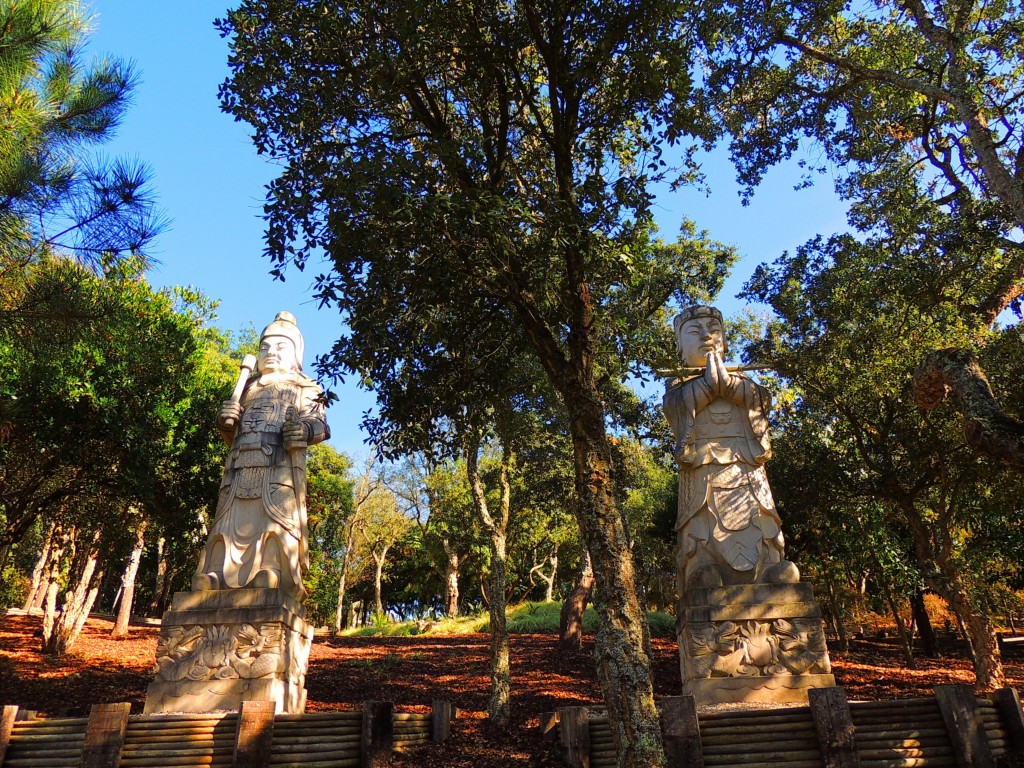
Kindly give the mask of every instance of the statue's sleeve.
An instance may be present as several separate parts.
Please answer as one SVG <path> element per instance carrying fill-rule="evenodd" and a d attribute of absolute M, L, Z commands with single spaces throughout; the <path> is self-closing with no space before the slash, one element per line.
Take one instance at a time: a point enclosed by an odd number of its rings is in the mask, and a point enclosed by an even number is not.
<path fill-rule="evenodd" d="M 771 449 L 768 431 L 768 418 L 771 407 L 771 395 L 767 388 L 760 385 L 743 375 L 732 375 L 724 393 L 727 399 L 746 411 L 753 432 L 759 445 L 759 450 L 755 460 L 761 465 L 771 457 Z"/>
<path fill-rule="evenodd" d="M 682 383 L 676 383 L 669 386 L 663 399 L 663 409 L 676 437 L 674 456 L 679 466 L 687 466 L 693 462 L 691 439 L 696 414 L 710 403 L 713 398 L 709 389 L 702 379 L 694 378 Z"/>
<path fill-rule="evenodd" d="M 322 390 L 316 383 L 303 387 L 302 396 L 301 420 L 305 428 L 308 445 L 314 445 L 330 438 L 330 430 L 326 420 L 326 409 Z"/>

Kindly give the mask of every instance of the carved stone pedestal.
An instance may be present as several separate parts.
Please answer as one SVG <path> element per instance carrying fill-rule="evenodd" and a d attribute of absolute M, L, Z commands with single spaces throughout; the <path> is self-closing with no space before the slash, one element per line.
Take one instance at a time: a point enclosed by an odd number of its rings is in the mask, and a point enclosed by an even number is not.
<path fill-rule="evenodd" d="M 683 693 L 693 695 L 698 704 L 745 702 L 806 702 L 808 689 L 834 686 L 819 608 L 809 584 L 762 584 L 690 589 L 685 594 L 678 623 Z"/>
<path fill-rule="evenodd" d="M 306 695 L 304 680 L 314 630 L 306 620 L 303 605 L 279 589 L 237 589 L 176 593 L 169 611 L 164 615 L 158 646 L 154 681 L 148 688 L 144 712 L 204 712 L 222 709 L 239 709 L 242 701 L 274 701 L 277 713 L 300 713 L 304 710 Z"/>

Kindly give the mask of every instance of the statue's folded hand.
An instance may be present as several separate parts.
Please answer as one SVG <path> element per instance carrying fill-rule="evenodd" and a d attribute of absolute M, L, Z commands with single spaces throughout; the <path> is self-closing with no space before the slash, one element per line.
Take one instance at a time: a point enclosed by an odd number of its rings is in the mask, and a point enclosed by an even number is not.
<path fill-rule="evenodd" d="M 282 428 L 283 443 L 286 450 L 295 450 L 307 447 L 307 437 L 305 425 L 301 421 L 295 420 L 287 420 Z"/>

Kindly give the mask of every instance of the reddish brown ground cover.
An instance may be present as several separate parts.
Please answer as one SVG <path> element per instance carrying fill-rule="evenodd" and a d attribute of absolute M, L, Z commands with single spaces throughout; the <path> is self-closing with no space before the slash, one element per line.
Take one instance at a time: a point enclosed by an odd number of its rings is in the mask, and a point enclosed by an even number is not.
<path fill-rule="evenodd" d="M 556 652 L 554 636 L 517 634 L 512 637 L 513 725 L 507 733 L 492 733 L 483 717 L 488 695 L 488 639 L 487 635 L 428 636 L 398 638 L 317 638 L 312 651 L 307 683 L 310 710 L 353 708 L 368 699 L 388 699 L 403 709 L 426 708 L 433 699 L 451 699 L 460 711 L 451 742 L 394 758 L 393 765 L 407 768 L 439 765 L 464 768 L 558 765 L 556 752 L 541 740 L 537 729 L 539 713 L 579 703 L 599 704 L 600 696 L 592 661 L 592 640 L 579 653 L 567 655 Z M 134 626 L 129 639 L 111 640 L 109 620 L 90 619 L 77 645 L 64 659 L 50 659 L 39 653 L 38 617 L 0 615 L 0 704 L 14 704 L 51 716 L 86 713 L 93 703 L 128 701 L 140 712 L 154 659 L 157 628 Z M 963 658 L 918 659 L 917 670 L 907 670 L 894 643 L 860 641 L 846 655 L 832 654 L 836 678 L 856 700 L 929 695 L 934 684 L 971 681 L 970 662 Z M 680 690 L 675 641 L 654 638 L 656 696 L 678 695 Z M 1024 688 L 1024 657 L 1014 652 L 1005 659 L 1009 684 Z"/>

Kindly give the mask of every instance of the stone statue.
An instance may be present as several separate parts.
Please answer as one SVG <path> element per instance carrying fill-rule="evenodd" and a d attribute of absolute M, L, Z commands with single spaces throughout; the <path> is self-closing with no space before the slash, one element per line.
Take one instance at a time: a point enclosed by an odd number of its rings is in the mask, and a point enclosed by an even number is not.
<path fill-rule="evenodd" d="M 677 635 L 684 694 L 693 695 L 699 705 L 733 702 L 807 702 L 808 689 L 834 686 L 820 614 L 811 585 L 801 582 L 798 568 L 785 558 L 781 524 L 763 467 L 772 454 L 767 431 L 771 397 L 766 389 L 747 377 L 739 366 L 725 366 L 727 345 L 721 312 L 711 306 L 692 306 L 673 320 L 678 354 L 685 368 L 671 373 L 662 405 L 676 437 L 673 455 L 679 468 L 679 499 L 676 523 L 678 587 Z"/>
<path fill-rule="evenodd" d="M 258 358 L 247 354 L 233 396 L 222 404 L 217 423 L 223 437 L 230 446 L 214 520 L 192 581 L 192 592 L 177 592 L 162 620 L 153 681 L 147 690 L 145 712 L 203 712 L 239 708 L 244 701 L 270 701 L 278 713 L 302 713 L 306 701 L 305 676 L 314 630 L 305 617 L 303 578 L 308 567 L 308 539 L 305 500 L 305 457 L 307 446 L 329 438 L 323 393 L 318 384 L 302 373 L 303 338 L 291 313 L 281 311 L 261 334 Z"/>
<path fill-rule="evenodd" d="M 701 373 L 668 381 L 663 406 L 676 438 L 674 457 L 679 468 L 679 499 L 676 526 L 678 546 L 677 563 L 681 592 L 689 588 L 758 583 L 798 583 L 797 567 L 783 557 L 783 535 L 763 464 L 771 457 L 767 420 L 771 400 L 768 391 L 740 372 L 729 370 L 722 361 L 727 351 L 721 311 L 709 306 L 692 306 L 674 319 L 677 352 L 685 365 Z"/>
<path fill-rule="evenodd" d="M 308 540 L 305 501 L 305 454 L 307 446 L 329 438 L 322 390 L 317 383 L 302 373 L 303 338 L 291 313 L 281 311 L 262 333 L 254 375 L 246 378 L 246 362 L 234 396 L 222 404 L 217 423 L 224 440 L 231 446 L 224 473 L 215 518 L 191 585 L 194 591 L 242 588 L 279 588 L 301 601 L 306 597 L 302 579 L 308 567 Z"/>

